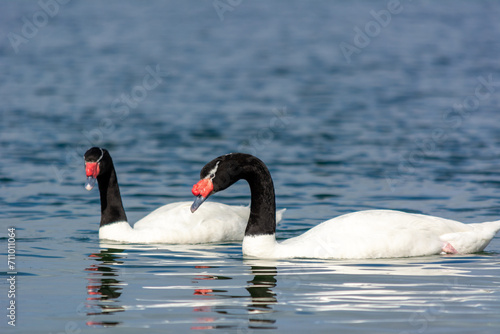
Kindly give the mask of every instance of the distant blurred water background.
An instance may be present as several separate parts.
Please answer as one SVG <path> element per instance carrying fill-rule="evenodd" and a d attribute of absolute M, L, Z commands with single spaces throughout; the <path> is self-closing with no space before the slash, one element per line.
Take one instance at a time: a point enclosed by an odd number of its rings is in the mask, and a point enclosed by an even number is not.
<path fill-rule="evenodd" d="M 100 214 L 98 193 L 84 191 L 83 153 L 92 145 L 108 148 L 114 159 L 128 216 L 132 223 L 165 203 L 193 199 L 190 190 L 204 164 L 218 155 L 238 151 L 255 154 L 268 164 L 275 182 L 278 207 L 289 209 L 278 229 L 278 238 L 292 238 L 324 220 L 344 213 L 371 208 L 396 209 L 445 217 L 469 223 L 500 219 L 500 139 L 498 110 L 500 106 L 500 5 L 494 1 L 248 1 L 244 0 L 168 1 L 41 1 L 0 1 L 0 172 L 1 272 L 7 277 L 7 227 L 16 227 L 17 327 L 7 325 L 8 282 L 1 279 L 2 332 L 39 333 L 136 333 L 139 327 L 155 332 L 193 330 L 243 333 L 285 331 L 412 333 L 497 333 L 500 328 L 500 237 L 496 237 L 483 254 L 369 261 L 249 261 L 242 258 L 240 243 L 188 246 L 99 244 L 97 231 Z M 249 189 L 243 182 L 211 199 L 230 204 L 249 204 Z"/>

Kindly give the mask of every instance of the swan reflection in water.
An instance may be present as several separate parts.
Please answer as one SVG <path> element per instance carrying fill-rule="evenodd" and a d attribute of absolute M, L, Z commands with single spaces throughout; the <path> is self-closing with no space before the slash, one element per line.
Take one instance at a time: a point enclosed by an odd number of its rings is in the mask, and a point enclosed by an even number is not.
<path fill-rule="evenodd" d="M 101 320 L 97 322 L 96 318 L 103 315 L 109 315 L 118 312 L 122 312 L 125 310 L 122 306 L 118 305 L 118 299 L 121 295 L 122 291 L 122 287 L 127 284 L 118 279 L 118 270 L 115 265 L 124 263 L 119 260 L 123 257 L 119 255 L 124 250 L 114 249 L 101 249 L 100 253 L 93 253 L 89 255 L 89 259 L 98 263 L 92 263 L 85 269 L 88 273 L 87 280 L 87 300 L 85 304 L 85 313 L 89 318 L 86 323 L 89 326 L 100 326 L 109 327 L 118 325 L 121 322 Z"/>
<path fill-rule="evenodd" d="M 277 303 L 276 295 L 272 290 L 277 284 L 276 276 L 277 272 L 276 267 L 256 266 L 251 266 L 251 272 L 254 276 L 252 280 L 248 281 L 245 288 L 250 295 L 250 299 L 243 311 L 241 306 L 235 306 L 230 303 L 226 305 L 207 306 L 195 307 L 192 311 L 199 312 L 214 312 L 226 316 L 233 316 L 241 318 L 242 315 L 248 315 L 248 320 L 244 320 L 237 325 L 238 321 L 233 325 L 213 324 L 217 319 L 213 317 L 199 317 L 196 319 L 199 324 L 190 328 L 194 330 L 223 329 L 237 329 L 244 332 L 246 328 L 250 330 L 263 329 L 278 329 L 275 325 L 276 321 L 271 315 L 275 312 L 271 306 Z M 248 298 L 248 296 L 228 295 L 228 290 L 204 289 L 195 289 L 194 295 L 208 296 L 210 298 Z M 193 283 L 197 283 L 197 280 L 208 280 L 233 279 L 229 277 L 208 275 L 200 275 L 194 278 Z M 197 268 L 212 268 L 209 266 L 201 266 Z"/>
<path fill-rule="evenodd" d="M 248 305 L 249 316 L 249 329 L 277 329 L 277 326 L 271 326 L 276 323 L 276 319 L 265 319 L 264 314 L 269 313 L 275 313 L 271 306 L 272 305 L 277 303 L 276 295 L 272 289 L 276 286 L 277 282 L 276 278 L 277 272 L 276 267 L 264 267 L 252 266 L 251 270 L 254 275 L 254 279 L 247 282 L 251 285 L 245 287 L 250 294 L 252 303 Z"/>
<path fill-rule="evenodd" d="M 264 263 L 244 263 L 246 274 L 228 275 L 213 273 L 218 266 L 212 262 L 200 263 L 199 256 L 206 256 L 205 251 L 192 245 L 187 248 L 183 246 L 160 247 L 128 245 L 127 247 L 101 244 L 100 252 L 92 254 L 87 258 L 93 262 L 85 269 L 88 273 L 87 278 L 87 299 L 82 311 L 88 317 L 86 325 L 97 327 L 109 327 L 123 324 L 123 322 L 107 320 L 103 318 L 128 310 L 143 310 L 150 308 L 159 308 L 182 307 L 178 302 L 185 305 L 191 304 L 191 310 L 193 317 L 190 325 L 192 330 L 221 329 L 236 329 L 244 332 L 251 329 L 277 329 L 272 306 L 277 303 L 276 295 L 273 290 L 277 283 L 277 269 L 272 263 L 268 266 Z M 194 276 L 188 276 L 189 283 L 182 285 L 192 291 L 180 299 L 165 299 L 151 298 L 149 305 L 127 305 L 119 302 L 124 288 L 127 284 L 119 275 L 123 273 L 123 268 L 130 256 L 129 250 L 156 250 L 160 248 L 175 253 L 179 251 L 188 251 L 196 260 L 189 260 L 184 262 L 191 262 L 191 269 L 186 269 Z M 178 266 L 179 259 L 170 260 L 153 260 L 161 271 L 151 274 L 155 276 L 171 275 L 171 266 Z M 166 313 L 164 320 L 155 325 L 173 324 L 181 320 L 172 318 L 172 314 Z M 144 286 L 145 289 L 177 289 L 173 286 L 153 287 Z M 206 284 L 204 289 L 196 285 L 214 280 L 214 284 Z M 146 293 L 141 296 L 141 302 L 148 300 L 150 295 Z M 222 280 L 233 284 L 230 286 L 219 286 Z M 186 279 L 182 272 L 178 272 L 180 281 Z M 200 312 L 207 313 L 207 317 L 200 317 Z M 253 275 L 252 279 L 248 280 L 249 275 Z M 242 293 L 244 288 L 248 293 Z M 128 291 L 133 294 L 137 292 Z"/>
<path fill-rule="evenodd" d="M 228 248 L 224 245 L 206 246 L 127 246 L 120 250 L 117 246 L 103 248 L 99 253 L 91 254 L 88 259 L 92 262 L 87 268 L 88 294 L 84 309 L 88 326 L 104 326 L 126 325 L 136 327 L 156 327 L 177 330 L 236 330 L 243 333 L 255 330 L 278 330 L 277 317 L 284 312 L 341 312 L 352 315 L 352 321 L 357 321 L 358 312 L 405 308 L 415 310 L 422 309 L 421 292 L 429 290 L 429 296 L 452 296 L 448 298 L 437 299 L 442 305 L 452 305 L 456 296 L 468 297 L 469 289 L 458 278 L 469 279 L 480 263 L 480 256 L 441 256 L 406 259 L 359 261 L 321 261 L 315 260 L 273 261 L 244 259 L 243 261 L 226 259 L 227 255 L 218 250 Z M 122 297 L 123 287 L 128 284 L 122 278 L 126 267 L 135 274 L 128 276 L 136 288 L 127 290 L 128 298 Z M 140 313 L 140 317 L 122 313 L 126 310 Z M 278 307 L 277 288 L 281 297 Z M 287 295 L 293 295 L 293 300 L 287 300 Z M 432 284 L 421 284 L 428 279 Z M 472 289 L 474 297 L 479 293 Z M 137 265 L 132 264 L 134 260 L 139 260 Z M 486 271 L 483 276 L 492 275 Z"/>

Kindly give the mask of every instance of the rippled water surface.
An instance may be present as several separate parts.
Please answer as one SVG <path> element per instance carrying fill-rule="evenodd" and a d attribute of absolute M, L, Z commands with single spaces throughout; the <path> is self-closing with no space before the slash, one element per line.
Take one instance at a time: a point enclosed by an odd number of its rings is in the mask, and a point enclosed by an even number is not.
<path fill-rule="evenodd" d="M 109 148 L 114 160 L 129 221 L 133 222 L 165 203 L 193 199 L 190 190 L 204 164 L 220 154 L 237 151 L 255 154 L 267 163 L 275 181 L 278 208 L 288 208 L 277 232 L 280 239 L 296 236 L 322 221 L 344 213 L 371 208 L 392 209 L 429 214 L 471 223 L 498 220 L 500 199 L 500 62 L 500 6 L 495 1 L 402 1 L 396 7 L 385 1 L 147 1 L 73 1 L 63 4 L 47 1 L 1 1 L 0 6 L 0 112 L 0 183 L 1 333 L 136 333 L 142 328 L 158 333 L 191 331 L 233 333 L 275 332 L 406 333 L 498 333 L 500 329 L 500 236 L 495 237 L 482 254 L 357 261 L 313 260 L 270 261 L 243 259 L 240 242 L 189 246 L 100 244 L 97 231 L 100 216 L 98 191 L 84 191 L 83 152 L 95 145 Z M 8 226 L 16 228 L 16 328 L 7 324 L 9 285 L 7 281 Z M 249 204 L 249 187 L 242 182 L 211 199 L 229 204 Z"/>

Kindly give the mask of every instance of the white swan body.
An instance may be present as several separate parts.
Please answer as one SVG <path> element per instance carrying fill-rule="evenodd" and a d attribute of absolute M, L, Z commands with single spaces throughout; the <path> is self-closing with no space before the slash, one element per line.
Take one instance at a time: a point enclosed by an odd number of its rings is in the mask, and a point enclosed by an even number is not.
<path fill-rule="evenodd" d="M 365 259 L 425 256 L 443 253 L 473 253 L 482 251 L 500 229 L 500 221 L 488 222 L 477 224 L 465 224 L 452 220 L 436 217 L 389 210 L 375 210 L 355 212 L 331 219 L 318 225 L 301 235 L 278 243 L 275 238 L 275 201 L 274 186 L 268 169 L 262 161 L 251 155 L 240 153 L 233 153 L 216 158 L 204 166 L 200 173 L 200 181 L 193 186 L 192 192 L 197 197 L 191 208 L 194 213 L 209 196 L 229 187 L 240 179 L 247 180 L 251 191 L 251 211 L 243 239 L 242 250 L 245 256 L 270 259 L 301 258 L 344 259 Z"/>
<path fill-rule="evenodd" d="M 295 258 L 315 258 L 354 259 L 387 258 L 423 256 L 443 253 L 474 253 L 482 251 L 500 229 L 500 221 L 482 223 L 478 224 L 465 224 L 455 221 L 437 217 L 386 210 L 372 210 L 351 213 L 331 219 L 320 224 L 301 235 L 278 243 L 273 235 L 244 236 L 242 248 L 244 255 L 253 257 L 274 259 Z"/>
<path fill-rule="evenodd" d="M 203 210 L 194 214 L 190 211 L 191 202 L 177 202 L 160 207 L 135 223 L 133 227 L 125 221 L 105 225 L 99 228 L 99 238 L 127 243 L 154 243 L 187 244 L 210 243 L 224 241 L 235 241 L 242 240 L 249 215 L 249 207 L 241 206 L 233 206 L 212 202 Z M 284 209 L 277 212 L 277 222 L 282 219 Z"/>

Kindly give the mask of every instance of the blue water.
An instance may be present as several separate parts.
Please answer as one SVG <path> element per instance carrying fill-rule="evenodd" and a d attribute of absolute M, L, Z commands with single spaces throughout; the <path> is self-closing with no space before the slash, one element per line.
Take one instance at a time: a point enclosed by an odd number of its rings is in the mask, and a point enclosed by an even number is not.
<path fill-rule="evenodd" d="M 372 208 L 393 209 L 435 215 L 469 223 L 500 219 L 500 134 L 498 130 L 500 101 L 500 6 L 495 1 L 401 1 L 398 7 L 387 1 L 147 1 L 71 1 L 62 4 L 48 1 L 0 1 L 0 177 L 1 333 L 136 333 L 144 328 L 157 333 L 189 331 L 231 333 L 279 332 L 404 333 L 497 333 L 500 329 L 500 236 L 494 238 L 483 254 L 357 261 L 325 261 L 313 260 L 263 261 L 243 259 L 240 243 L 185 246 L 100 244 L 97 232 L 100 217 L 98 193 L 84 191 L 83 153 L 91 146 L 107 147 L 114 158 L 127 215 L 132 223 L 163 204 L 192 199 L 190 191 L 203 165 L 218 155 L 238 151 L 255 154 L 268 164 L 275 181 L 278 207 L 288 209 L 278 228 L 278 238 L 291 238 L 327 219 L 348 212 Z M 16 228 L 16 327 L 8 326 L 9 285 L 7 281 L 8 226 Z M 211 199 L 230 204 L 248 204 L 248 186 L 242 182 Z"/>

